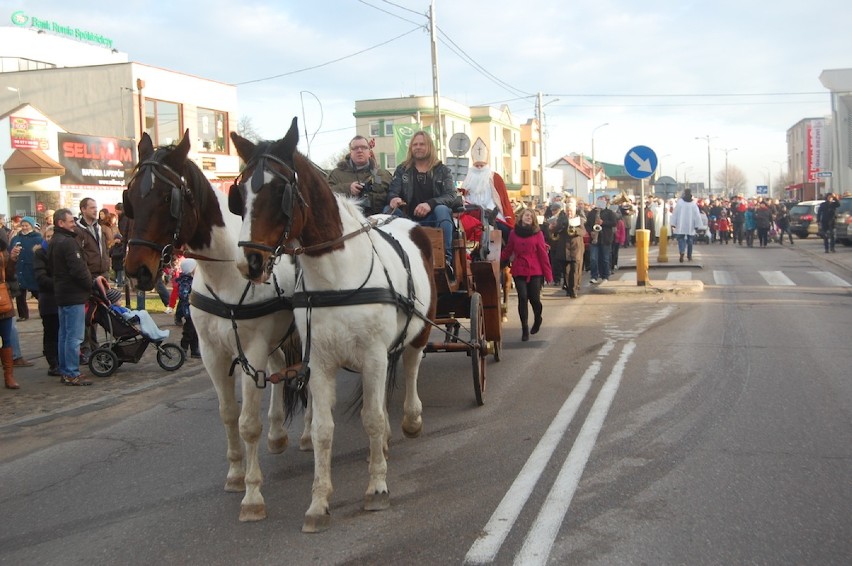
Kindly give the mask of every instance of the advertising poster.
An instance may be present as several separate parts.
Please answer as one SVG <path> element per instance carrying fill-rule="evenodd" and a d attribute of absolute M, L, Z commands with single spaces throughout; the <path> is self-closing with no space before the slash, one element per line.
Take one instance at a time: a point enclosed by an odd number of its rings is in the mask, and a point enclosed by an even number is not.
<path fill-rule="evenodd" d="M 58 133 L 59 162 L 65 169 L 66 173 L 59 180 L 64 189 L 120 189 L 125 186 L 136 161 L 133 140 L 68 133 Z"/>

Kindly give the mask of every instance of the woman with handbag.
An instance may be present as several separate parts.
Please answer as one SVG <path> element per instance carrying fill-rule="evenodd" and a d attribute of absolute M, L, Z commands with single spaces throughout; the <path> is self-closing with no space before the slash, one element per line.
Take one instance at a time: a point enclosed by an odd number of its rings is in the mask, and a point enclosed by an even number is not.
<path fill-rule="evenodd" d="M 14 305 L 6 281 L 6 265 L 10 260 L 14 261 L 20 253 L 20 245 L 9 252 L 6 244 L 3 240 L 0 244 L 0 338 L 2 338 L 2 348 L 0 348 L 0 361 L 2 361 L 5 385 L 6 389 L 20 389 L 14 377 L 13 352 L 11 345 L 11 337 L 13 321 L 15 314 Z"/>

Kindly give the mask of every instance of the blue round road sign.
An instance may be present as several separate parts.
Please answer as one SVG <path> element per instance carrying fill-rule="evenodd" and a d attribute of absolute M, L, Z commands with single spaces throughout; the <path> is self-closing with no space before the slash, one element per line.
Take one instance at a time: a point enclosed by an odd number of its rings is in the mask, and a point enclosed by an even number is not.
<path fill-rule="evenodd" d="M 644 179 L 650 177 L 656 169 L 658 164 L 658 160 L 654 151 L 650 147 L 640 145 L 630 149 L 625 156 L 624 166 L 628 174 L 632 177 L 638 179 Z"/>

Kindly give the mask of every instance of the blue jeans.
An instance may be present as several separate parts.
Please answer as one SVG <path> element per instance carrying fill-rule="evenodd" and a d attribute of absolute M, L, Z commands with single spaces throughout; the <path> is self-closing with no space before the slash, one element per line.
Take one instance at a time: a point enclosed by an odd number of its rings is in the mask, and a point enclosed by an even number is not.
<path fill-rule="evenodd" d="M 452 264 L 452 238 L 454 227 L 451 209 L 445 205 L 438 204 L 426 217 L 413 220 L 422 226 L 435 227 L 441 228 L 443 233 L 445 255 L 449 264 Z M 386 207 L 383 213 L 399 216 L 404 216 L 403 212 L 398 208 L 391 212 L 390 207 Z"/>
<path fill-rule="evenodd" d="M 19 336 L 16 326 L 14 317 L 10 318 L 11 323 L 9 331 L 9 343 L 7 345 L 12 347 L 13 351 L 13 359 L 17 359 L 22 358 L 22 353 L 20 345 Z"/>
<path fill-rule="evenodd" d="M 59 323 L 59 370 L 62 375 L 70 377 L 76 377 L 80 375 L 79 362 L 80 346 L 85 336 L 85 304 L 58 307 Z"/>
<path fill-rule="evenodd" d="M 694 239 L 694 235 L 678 234 L 676 236 L 678 244 L 679 253 L 682 254 L 686 253 L 688 259 L 692 259 Z"/>
<path fill-rule="evenodd" d="M 611 272 L 611 245 L 594 244 L 590 246 L 590 270 L 592 279 L 609 279 Z"/>

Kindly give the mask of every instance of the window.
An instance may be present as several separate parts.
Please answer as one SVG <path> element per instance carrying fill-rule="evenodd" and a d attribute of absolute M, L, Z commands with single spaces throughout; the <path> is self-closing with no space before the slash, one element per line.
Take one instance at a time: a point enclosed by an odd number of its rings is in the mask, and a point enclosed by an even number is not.
<path fill-rule="evenodd" d="M 181 118 L 180 106 L 176 103 L 147 99 L 145 102 L 145 132 L 151 136 L 154 145 L 169 145 L 179 143 L 181 135 Z"/>
<path fill-rule="evenodd" d="M 524 169 L 521 173 L 522 183 L 520 184 L 525 185 L 529 185 L 529 171 Z"/>
<path fill-rule="evenodd" d="M 370 122 L 369 125 L 369 135 L 372 137 L 376 137 L 380 135 L 380 126 L 379 122 Z"/>
<path fill-rule="evenodd" d="M 387 136 L 392 136 L 394 135 L 393 128 L 394 123 L 393 120 L 388 120 L 384 122 L 384 135 Z"/>
<path fill-rule="evenodd" d="M 392 171 L 397 168 L 396 159 L 396 155 L 393 153 L 383 153 L 382 155 L 384 163 L 384 168 Z"/>
<path fill-rule="evenodd" d="M 227 135 L 226 137 L 227 127 L 226 116 L 225 112 L 201 108 L 198 108 L 198 118 L 197 133 L 201 151 L 220 153 L 225 153 L 227 149 L 226 145 Z"/>
<path fill-rule="evenodd" d="M 527 141 L 522 141 L 521 144 L 521 156 L 528 156 L 529 154 L 529 142 Z"/>

